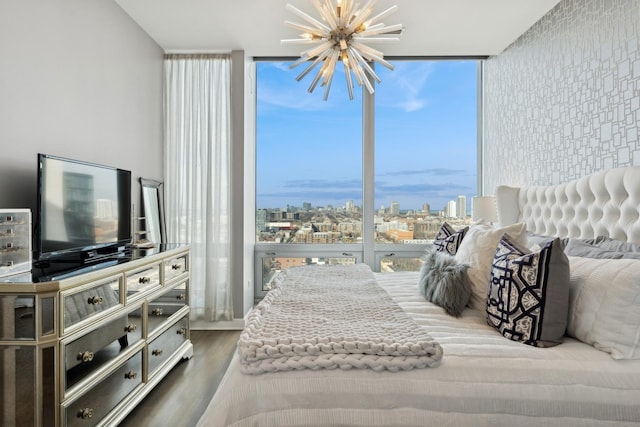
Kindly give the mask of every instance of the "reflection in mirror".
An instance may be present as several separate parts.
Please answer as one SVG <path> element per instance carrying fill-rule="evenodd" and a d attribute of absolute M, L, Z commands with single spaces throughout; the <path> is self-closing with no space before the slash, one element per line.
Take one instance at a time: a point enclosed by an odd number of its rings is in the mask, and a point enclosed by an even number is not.
<path fill-rule="evenodd" d="M 55 332 L 54 325 L 54 320 L 55 314 L 54 309 L 55 297 L 47 297 L 41 299 L 41 319 L 42 323 L 41 327 L 43 336 L 50 335 Z"/>
<path fill-rule="evenodd" d="M 149 242 L 159 244 L 165 242 L 165 231 L 162 188 L 162 182 L 150 179 L 140 178 L 142 193 L 142 205 L 143 209 L 142 214 L 145 226 L 143 230 L 147 232 L 141 238 Z"/>
<path fill-rule="evenodd" d="M 35 297 L 28 295 L 8 295 L 6 296 L 0 296 L 0 341 L 5 340 L 33 340 L 36 338 L 35 321 Z"/>

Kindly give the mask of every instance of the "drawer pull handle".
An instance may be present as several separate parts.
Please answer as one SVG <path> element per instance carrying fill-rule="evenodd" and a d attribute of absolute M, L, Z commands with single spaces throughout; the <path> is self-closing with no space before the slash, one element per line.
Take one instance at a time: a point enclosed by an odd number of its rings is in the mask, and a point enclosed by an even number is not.
<path fill-rule="evenodd" d="M 137 325 L 133 324 L 128 324 L 124 329 L 125 332 L 133 332 L 137 330 Z"/>
<path fill-rule="evenodd" d="M 7 215 L 5 218 L 6 222 L 13 222 L 14 220 L 14 219 L 13 215 Z"/>
<path fill-rule="evenodd" d="M 89 351 L 84 351 L 86 352 L 79 352 L 77 355 L 77 360 L 80 361 L 87 363 L 85 362 L 90 362 L 92 361 L 94 357 L 94 353 Z"/>
<path fill-rule="evenodd" d="M 14 229 L 10 228 L 7 228 L 5 234 L 8 235 L 14 235 Z"/>
<path fill-rule="evenodd" d="M 176 332 L 178 335 L 186 335 L 187 331 L 187 329 L 183 327 L 183 328 L 178 329 Z"/>
<path fill-rule="evenodd" d="M 151 279 L 148 277 L 144 276 L 139 278 L 139 283 L 141 284 L 150 283 Z"/>
<path fill-rule="evenodd" d="M 163 351 L 162 349 L 156 349 L 152 350 L 152 355 L 154 356 L 158 356 L 162 355 Z"/>
<path fill-rule="evenodd" d="M 5 265 L 8 267 L 12 267 L 14 265 L 14 261 L 10 260 L 8 261 L 7 261 Z"/>
<path fill-rule="evenodd" d="M 135 379 L 137 376 L 137 372 L 133 371 L 129 371 L 125 373 L 125 379 Z"/>
<path fill-rule="evenodd" d="M 172 270 L 180 270 L 181 268 L 181 264 L 173 264 L 171 267 Z"/>
<path fill-rule="evenodd" d="M 8 242 L 5 247 L 7 249 L 12 249 L 14 246 L 15 245 L 11 242 Z"/>
<path fill-rule="evenodd" d="M 91 408 L 82 408 L 84 409 L 80 409 L 77 414 L 77 417 L 81 419 L 88 419 L 92 418 L 93 414 L 93 409 Z"/>
<path fill-rule="evenodd" d="M 161 308 L 156 308 L 151 311 L 152 315 L 157 316 L 162 316 L 163 312 L 163 309 Z"/>
<path fill-rule="evenodd" d="M 182 301 L 186 299 L 186 298 L 185 294 L 178 294 L 176 297 L 177 300 Z"/>
<path fill-rule="evenodd" d="M 92 296 L 94 297 L 89 297 L 87 301 L 89 305 L 99 305 L 103 303 L 103 298 L 99 296 Z"/>

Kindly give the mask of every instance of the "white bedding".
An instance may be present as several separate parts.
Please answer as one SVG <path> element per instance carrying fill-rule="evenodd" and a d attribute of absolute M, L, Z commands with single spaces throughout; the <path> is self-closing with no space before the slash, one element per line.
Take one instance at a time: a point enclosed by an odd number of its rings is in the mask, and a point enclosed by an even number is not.
<path fill-rule="evenodd" d="M 418 273 L 376 273 L 378 282 L 404 310 L 442 346 L 444 353 L 440 367 L 402 372 L 376 372 L 369 370 L 296 371 L 269 373 L 256 376 L 241 374 L 236 354 L 214 397 L 199 422 L 199 426 L 299 426 L 303 425 L 404 426 L 610 426 L 640 425 L 640 360 L 615 360 L 608 354 L 568 337 L 563 344 L 549 348 L 537 348 L 507 340 L 487 324 L 482 311 L 466 309 L 460 318 L 452 318 L 440 308 L 425 301 L 417 290 Z"/>

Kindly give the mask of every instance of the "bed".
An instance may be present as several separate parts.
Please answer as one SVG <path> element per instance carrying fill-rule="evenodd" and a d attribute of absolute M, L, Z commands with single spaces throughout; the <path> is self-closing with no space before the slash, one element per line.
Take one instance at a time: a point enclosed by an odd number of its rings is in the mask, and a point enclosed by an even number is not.
<path fill-rule="evenodd" d="M 303 425 L 350 426 L 625 426 L 640 424 L 640 166 L 602 171 L 570 183 L 545 187 L 499 187 L 496 192 L 500 224 L 475 224 L 463 235 L 447 233 L 447 242 L 458 240 L 457 254 L 468 264 L 468 307 L 453 316 L 445 305 L 428 302 L 420 288 L 425 272 L 371 273 L 361 266 L 351 272 L 295 269 L 283 275 L 281 287 L 277 287 L 251 312 L 236 353 L 212 401 L 200 420 L 199 426 L 299 426 Z M 364 318 L 373 312 L 365 289 L 371 289 L 371 299 L 384 301 L 380 316 L 373 314 L 366 330 L 350 318 L 344 321 L 356 331 L 324 342 L 300 339 L 295 320 L 318 308 L 308 301 L 281 303 L 291 282 L 295 295 L 308 279 L 313 289 L 321 288 L 314 280 L 340 283 L 342 275 L 363 285 L 352 295 L 337 295 L 348 311 L 359 310 Z M 530 311 L 524 332 L 505 321 L 513 312 L 491 313 L 491 307 L 501 307 L 492 291 L 508 282 L 503 272 L 524 259 L 534 261 L 539 276 L 556 283 L 563 276 L 564 291 L 547 291 L 544 310 Z M 308 321 L 313 329 L 318 323 L 340 328 L 345 326 L 331 316 L 333 305 L 326 303 L 330 295 L 318 296 L 323 314 Z M 285 328 L 257 339 L 254 332 L 268 324 L 267 315 L 277 310 Z M 376 340 L 375 329 L 386 320 L 409 327 L 406 335 L 391 325 L 388 334 L 393 341 Z M 325 355 L 318 356 L 318 348 L 335 346 L 340 360 L 322 367 Z M 530 318 L 544 311 L 544 331 L 531 335 Z M 477 245 L 483 234 L 500 234 L 498 245 L 488 249 Z M 472 276 L 489 268 L 489 285 L 479 289 Z M 473 264 L 486 251 L 494 251 L 489 267 Z M 385 360 L 395 356 L 412 363 L 401 366 Z M 514 255 L 509 249 L 522 249 L 526 237 L 528 251 Z M 564 308 L 553 316 L 550 308 L 560 303 Z M 365 346 L 350 337 L 361 333 Z M 302 311 L 287 311 L 292 304 Z M 561 322 L 561 337 L 554 337 Z"/>

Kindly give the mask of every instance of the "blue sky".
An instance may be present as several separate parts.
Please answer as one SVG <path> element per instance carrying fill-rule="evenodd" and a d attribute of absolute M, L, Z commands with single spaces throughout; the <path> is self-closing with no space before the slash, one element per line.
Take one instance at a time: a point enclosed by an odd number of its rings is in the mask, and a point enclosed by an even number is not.
<path fill-rule="evenodd" d="M 375 207 L 388 206 L 393 201 L 399 202 L 401 209 L 421 209 L 423 203 L 429 203 L 432 210 L 442 209 L 448 200 L 455 200 L 460 193 L 470 199 L 476 193 L 477 97 L 477 66 L 475 61 L 393 61 L 394 72 L 377 65 L 376 70 L 382 81 L 375 89 L 376 116 L 375 185 Z M 318 86 L 311 95 L 307 90 L 314 76 L 314 70 L 299 83 L 295 78 L 306 68 L 305 63 L 290 71 L 288 63 L 258 62 L 257 69 L 257 208 L 277 208 L 309 202 L 316 206 L 343 206 L 350 199 L 360 206 L 362 202 L 362 89 L 355 84 L 355 100 L 349 101 L 344 74 L 340 66 L 334 77 L 328 101 L 323 101 L 324 87 Z"/>

